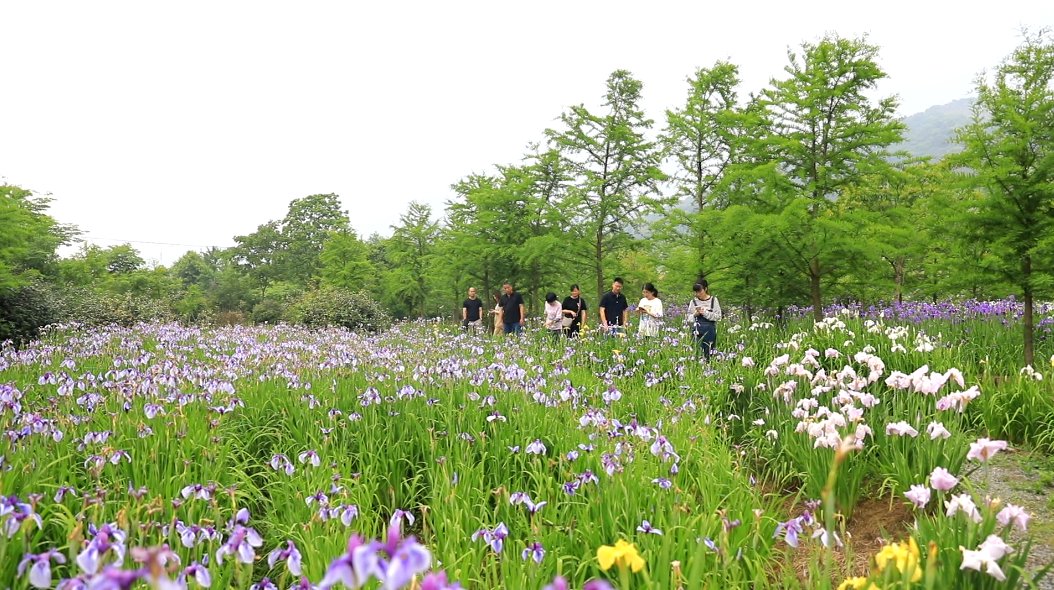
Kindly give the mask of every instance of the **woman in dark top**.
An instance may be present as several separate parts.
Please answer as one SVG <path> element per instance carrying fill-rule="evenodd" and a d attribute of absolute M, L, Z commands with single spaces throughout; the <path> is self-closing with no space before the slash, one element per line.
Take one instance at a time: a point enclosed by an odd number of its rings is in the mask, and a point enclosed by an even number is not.
<path fill-rule="evenodd" d="M 586 312 L 588 308 L 585 301 L 581 298 L 579 286 L 577 284 L 571 286 L 571 295 L 564 299 L 562 306 L 565 318 L 564 325 L 564 334 L 570 338 L 577 337 L 580 332 L 582 324 L 585 322 Z"/>

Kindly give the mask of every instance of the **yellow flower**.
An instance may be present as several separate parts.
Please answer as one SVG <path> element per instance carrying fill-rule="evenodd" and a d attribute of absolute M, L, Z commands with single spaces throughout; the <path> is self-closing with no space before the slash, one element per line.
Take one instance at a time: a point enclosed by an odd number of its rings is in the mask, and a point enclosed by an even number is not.
<path fill-rule="evenodd" d="M 875 559 L 879 571 L 883 571 L 892 564 L 903 575 L 910 575 L 911 582 L 918 582 L 922 576 L 922 570 L 919 566 L 920 552 L 917 544 L 913 538 L 909 538 L 908 543 L 892 543 L 885 546 L 876 554 Z"/>
<path fill-rule="evenodd" d="M 878 587 L 874 583 L 868 584 L 868 578 L 864 577 L 851 577 L 853 578 L 848 578 L 838 586 L 837 590 L 878 590 Z"/>
<path fill-rule="evenodd" d="M 623 540 L 618 540 L 614 546 L 601 546 L 597 551 L 597 556 L 600 566 L 603 571 L 609 570 L 613 565 L 617 565 L 620 569 L 629 568 L 635 573 L 643 569 L 645 562 L 640 556 L 635 546 Z"/>

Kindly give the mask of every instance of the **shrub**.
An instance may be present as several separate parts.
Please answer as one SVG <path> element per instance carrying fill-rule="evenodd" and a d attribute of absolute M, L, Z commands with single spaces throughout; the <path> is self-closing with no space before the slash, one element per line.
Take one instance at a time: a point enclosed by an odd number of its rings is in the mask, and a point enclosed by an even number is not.
<path fill-rule="evenodd" d="M 325 288 L 306 293 L 293 305 L 287 311 L 285 319 L 311 327 L 341 326 L 351 330 L 359 330 L 377 332 L 385 330 L 391 326 L 391 318 L 381 305 L 364 291 L 352 291 L 335 288 Z"/>
<path fill-rule="evenodd" d="M 19 343 L 34 339 L 38 336 L 41 328 L 59 320 L 61 315 L 61 302 L 56 296 L 54 292 L 41 282 L 34 281 L 17 287 L 0 290 L 0 342 L 10 340 Z"/>
<path fill-rule="evenodd" d="M 138 295 L 97 292 L 90 289 L 73 289 L 65 294 L 61 320 L 95 326 L 114 324 L 124 326 L 131 326 L 139 322 L 162 321 L 169 321 L 173 319 L 172 311 L 166 302 Z"/>
<path fill-rule="evenodd" d="M 225 326 L 246 325 L 248 322 L 245 314 L 240 311 L 222 311 L 214 314 L 211 318 L 211 325 Z"/>
<path fill-rule="evenodd" d="M 263 323 L 270 324 L 275 323 L 282 319 L 283 314 L 285 307 L 280 301 L 270 298 L 265 298 L 253 307 L 252 312 L 252 321 L 258 324 Z"/>

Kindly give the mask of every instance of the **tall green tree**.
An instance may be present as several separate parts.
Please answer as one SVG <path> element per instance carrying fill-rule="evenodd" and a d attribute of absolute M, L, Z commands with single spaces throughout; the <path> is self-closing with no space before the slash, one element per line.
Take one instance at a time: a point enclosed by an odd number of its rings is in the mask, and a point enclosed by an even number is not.
<path fill-rule="evenodd" d="M 718 62 L 711 68 L 700 68 L 688 81 L 690 91 L 683 107 L 666 111 L 666 126 L 660 138 L 667 155 L 674 163 L 671 179 L 677 198 L 693 203 L 694 211 L 690 213 L 674 208 L 656 228 L 660 237 L 671 238 L 662 250 L 677 259 L 674 264 L 679 268 L 689 264 L 691 281 L 704 277 L 708 271 L 704 260 L 711 250 L 708 246 L 707 225 L 700 222 L 699 216 L 706 207 L 724 207 L 727 203 L 718 189 L 735 157 L 739 114 L 737 108 L 738 67 L 728 62 Z M 680 244 L 685 235 L 691 236 L 693 245 Z M 683 250 L 687 256 L 680 256 Z"/>
<path fill-rule="evenodd" d="M 864 259 L 874 255 L 860 233 L 863 216 L 848 203 L 839 203 L 841 196 L 888 167 L 886 148 L 900 140 L 903 125 L 894 118 L 895 98 L 872 100 L 869 95 L 886 75 L 877 62 L 878 48 L 862 40 L 828 36 L 816 44 L 804 43 L 800 52 L 790 51 L 785 79 L 775 80 L 762 93 L 754 110 L 757 125 L 744 135 L 756 139 L 750 143 L 750 176 L 765 187 L 745 192 L 760 213 L 775 216 L 770 226 L 780 247 L 777 251 L 786 267 L 807 282 L 815 319 L 822 319 L 822 281 L 835 282 L 843 278 Z"/>
<path fill-rule="evenodd" d="M 661 138 L 668 155 L 675 163 L 671 178 L 677 197 L 691 199 L 696 211 L 721 203 L 714 203 L 715 191 L 735 156 L 738 122 L 737 101 L 738 67 L 728 62 L 718 62 L 711 68 L 701 68 L 688 80 L 689 90 L 685 105 L 677 109 L 666 111 L 666 125 Z"/>
<path fill-rule="evenodd" d="M 408 206 L 408 211 L 400 217 L 399 224 L 393 227 L 393 234 L 387 244 L 386 253 L 393 265 L 385 277 L 386 291 L 390 298 L 390 302 L 408 314 L 415 314 L 419 317 L 426 317 L 430 311 L 437 311 L 428 307 L 433 289 L 431 269 L 436 261 L 436 243 L 440 232 L 439 223 L 432 218 L 431 206 L 414 201 Z"/>
<path fill-rule="evenodd" d="M 47 213 L 50 202 L 49 198 L 37 195 L 27 189 L 5 183 L 0 185 L 0 288 L 14 286 L 22 282 L 26 272 L 33 271 L 43 275 L 52 275 L 56 272 L 57 251 L 59 247 L 72 241 L 79 232 L 72 226 L 59 223 Z"/>
<path fill-rule="evenodd" d="M 1016 286 L 1023 298 L 1024 360 L 1027 365 L 1034 363 L 1034 302 L 1037 295 L 1049 293 L 1054 285 L 1054 43 L 1048 33 L 1027 34 L 1024 42 L 997 67 L 991 79 L 978 79 L 973 122 L 960 130 L 957 137 L 964 150 L 952 160 L 973 172 L 964 180 L 980 192 L 968 225 L 971 238 L 987 243 L 992 254 L 978 261 L 986 270 Z"/>
<path fill-rule="evenodd" d="M 445 221 L 443 247 L 450 272 L 459 275 L 482 290 L 480 296 L 490 305 L 492 293 L 497 292 L 502 282 L 508 280 L 519 283 L 522 273 L 513 250 L 522 240 L 525 212 L 515 194 L 508 189 L 504 175 L 473 174 L 452 185 L 456 198 L 447 203 L 447 215 Z M 464 284 L 458 283 L 452 296 L 457 302 Z"/>
<path fill-rule="evenodd" d="M 243 236 L 236 236 L 234 239 L 236 246 L 232 248 L 231 255 L 232 261 L 245 271 L 260 290 L 260 295 L 265 296 L 269 286 L 282 277 L 284 259 L 287 243 L 276 220 L 258 226 L 256 232 Z"/>
<path fill-rule="evenodd" d="M 667 177 L 660 169 L 661 149 L 646 135 L 654 122 L 646 117 L 640 107 L 642 84 L 626 70 L 617 70 L 608 77 L 602 113 L 594 114 L 583 105 L 574 106 L 560 117 L 562 128 L 546 130 L 552 144 L 566 157 L 568 173 L 573 179 L 567 210 L 574 212 L 575 231 L 584 244 L 588 244 L 588 252 L 582 259 L 595 273 L 598 294 L 605 292 L 605 261 L 632 243 L 635 229 L 639 232 L 648 213 L 658 213 L 664 205 L 672 204 L 673 200 L 661 197 L 658 184 Z"/>
<path fill-rule="evenodd" d="M 321 265 L 321 281 L 323 285 L 350 290 L 371 290 L 376 276 L 376 269 L 369 259 L 369 252 L 366 244 L 349 227 L 339 231 L 333 232 L 324 244 L 320 257 Z"/>
<path fill-rule="evenodd" d="M 318 276 L 322 264 L 320 258 L 324 245 L 332 233 L 346 231 L 349 227 L 349 220 L 346 212 L 341 209 L 339 197 L 334 194 L 317 194 L 293 200 L 290 204 L 288 211 L 280 225 L 280 231 L 286 247 L 282 257 L 282 278 L 302 286 L 312 279 Z"/>
<path fill-rule="evenodd" d="M 209 264 L 201 254 L 195 251 L 188 251 L 179 259 L 173 265 L 170 272 L 183 283 L 184 287 L 197 286 L 202 289 L 208 288 L 216 272 L 215 268 Z"/>

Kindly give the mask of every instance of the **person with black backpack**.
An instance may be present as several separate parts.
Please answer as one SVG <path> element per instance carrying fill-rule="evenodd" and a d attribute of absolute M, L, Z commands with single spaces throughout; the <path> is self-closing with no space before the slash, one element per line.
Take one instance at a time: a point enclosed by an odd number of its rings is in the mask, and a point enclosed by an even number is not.
<path fill-rule="evenodd" d="M 710 294 L 708 282 L 704 279 L 692 287 L 696 296 L 689 302 L 687 317 L 691 322 L 693 336 L 704 359 L 708 361 L 716 345 L 716 322 L 720 320 L 722 314 L 720 305 L 716 297 Z"/>

